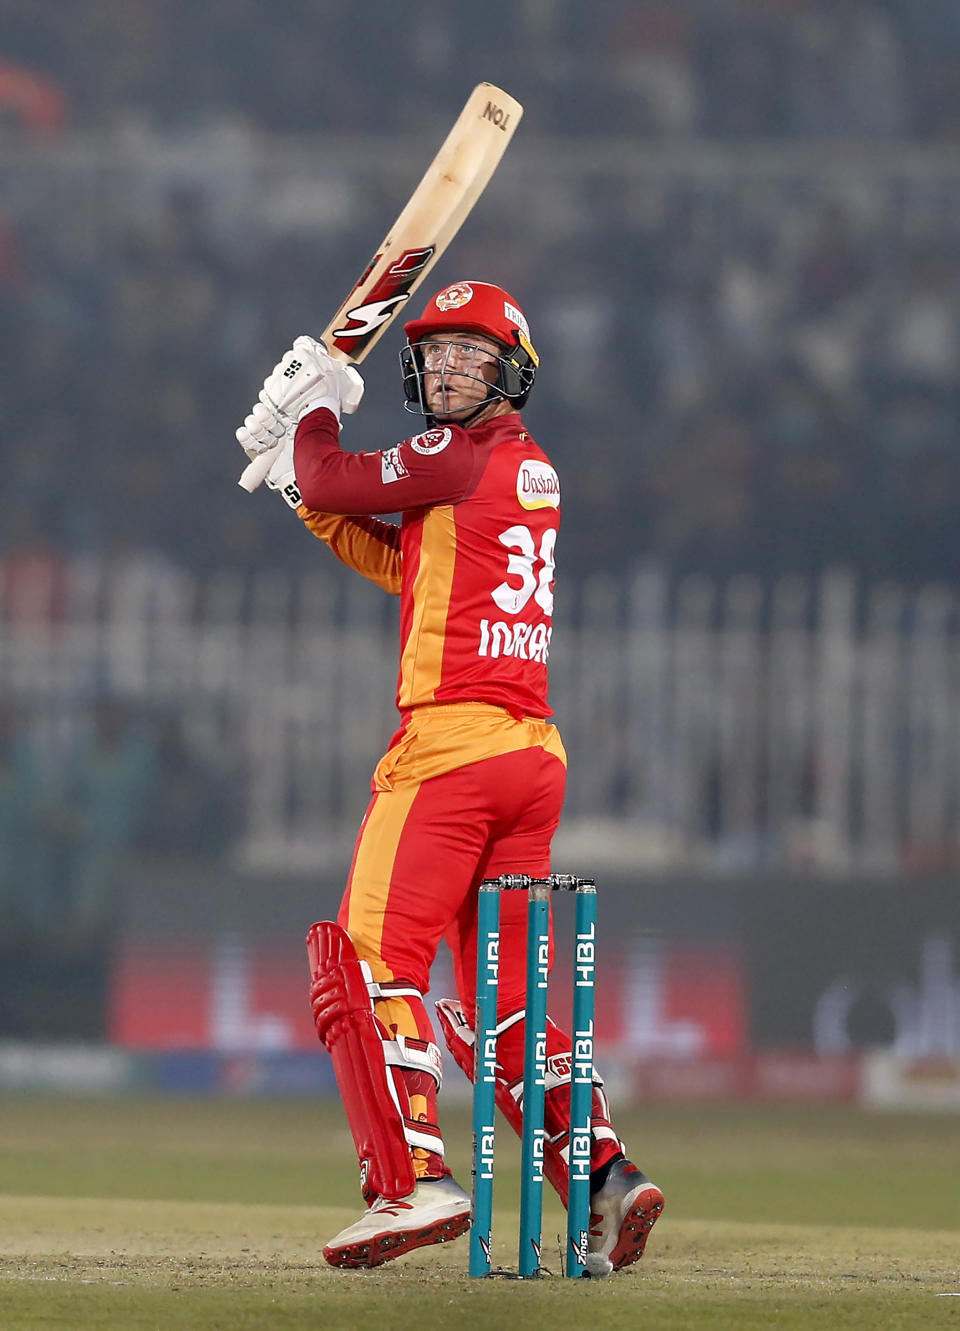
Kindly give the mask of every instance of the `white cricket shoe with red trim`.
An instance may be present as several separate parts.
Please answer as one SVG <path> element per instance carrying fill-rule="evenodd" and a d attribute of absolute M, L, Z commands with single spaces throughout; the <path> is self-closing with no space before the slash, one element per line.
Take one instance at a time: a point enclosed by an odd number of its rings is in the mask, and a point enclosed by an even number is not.
<path fill-rule="evenodd" d="M 380 1197 L 359 1220 L 342 1231 L 323 1248 L 323 1256 L 330 1265 L 340 1268 L 372 1268 L 420 1247 L 445 1242 L 461 1235 L 470 1227 L 471 1199 L 451 1176 L 437 1180 L 420 1180 L 410 1195 L 395 1201 Z"/>
<path fill-rule="evenodd" d="M 663 1210 L 664 1196 L 660 1189 L 628 1160 L 621 1158 L 613 1160 L 602 1188 L 591 1195 L 591 1213 L 588 1250 L 586 1265 L 591 1277 L 602 1277 L 637 1261 L 643 1254 L 649 1234 Z"/>

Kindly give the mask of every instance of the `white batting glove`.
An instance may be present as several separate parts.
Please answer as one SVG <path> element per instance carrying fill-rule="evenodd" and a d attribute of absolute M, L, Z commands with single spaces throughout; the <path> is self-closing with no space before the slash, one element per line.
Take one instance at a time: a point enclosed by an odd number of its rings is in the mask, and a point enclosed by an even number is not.
<path fill-rule="evenodd" d="M 295 422 L 286 414 L 259 401 L 254 406 L 242 425 L 236 432 L 236 438 L 251 460 L 278 447 L 287 435 L 295 429 Z"/>
<path fill-rule="evenodd" d="M 265 381 L 257 402 L 235 435 L 251 460 L 275 448 L 305 414 L 321 406 L 331 409 L 339 422 L 342 413 L 351 414 L 356 411 L 364 393 L 364 383 L 357 369 L 332 358 L 323 343 L 306 335 L 299 336 Z"/>
<path fill-rule="evenodd" d="M 286 503 L 293 509 L 299 508 L 302 502 L 294 467 L 294 449 L 295 427 L 292 423 L 278 444 L 274 445 L 275 455 L 265 479 L 268 488 L 280 492 Z M 351 398 L 344 397 L 341 404 L 344 411 L 354 412 L 363 394 L 364 385 L 359 373 L 347 366 L 337 366 L 342 372 L 341 378 Z M 319 401 L 308 409 L 324 404 Z"/>
<path fill-rule="evenodd" d="M 334 361 L 328 387 L 328 391 L 305 402 L 298 414 L 298 420 L 310 412 L 320 407 L 325 407 L 332 411 L 339 424 L 342 414 L 353 414 L 357 409 L 364 393 L 364 381 L 354 366 Z"/>
<path fill-rule="evenodd" d="M 293 509 L 298 508 L 302 502 L 294 468 L 294 435 L 291 431 L 278 447 L 276 457 L 265 479 L 268 488 L 280 492 L 286 503 Z"/>
<path fill-rule="evenodd" d="M 349 414 L 356 410 L 363 395 L 363 380 L 355 369 L 333 358 L 323 343 L 306 335 L 300 335 L 265 381 L 259 399 L 262 405 L 288 416 L 296 423 L 309 411 L 321 405 L 329 407 L 340 420 L 341 410 Z"/>
<path fill-rule="evenodd" d="M 364 381 L 355 366 L 338 363 L 340 409 L 345 414 L 352 414 L 356 412 L 362 399 L 365 388 Z"/>

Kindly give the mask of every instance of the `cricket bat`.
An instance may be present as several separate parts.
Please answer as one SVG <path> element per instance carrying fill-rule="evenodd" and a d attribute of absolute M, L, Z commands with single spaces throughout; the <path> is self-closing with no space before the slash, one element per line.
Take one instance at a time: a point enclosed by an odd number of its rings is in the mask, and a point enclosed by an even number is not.
<path fill-rule="evenodd" d="M 448 247 L 491 178 L 523 114 L 523 106 L 501 89 L 484 81 L 474 89 L 440 149 L 393 226 L 321 336 L 331 354 L 346 363 L 361 363 Z M 260 485 L 272 465 L 275 449 L 249 462 L 238 483 L 250 493 Z"/>

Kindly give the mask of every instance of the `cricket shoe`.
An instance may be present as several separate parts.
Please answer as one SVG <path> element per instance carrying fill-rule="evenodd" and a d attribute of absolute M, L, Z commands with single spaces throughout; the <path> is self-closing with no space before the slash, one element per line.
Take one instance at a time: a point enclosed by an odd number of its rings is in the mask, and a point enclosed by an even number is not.
<path fill-rule="evenodd" d="M 602 1186 L 591 1194 L 591 1212 L 588 1251 L 586 1265 L 591 1277 L 602 1277 L 635 1262 L 642 1256 L 651 1230 L 663 1210 L 664 1196 L 660 1189 L 629 1161 L 620 1156 L 612 1162 Z"/>
<path fill-rule="evenodd" d="M 373 1268 L 420 1247 L 441 1243 L 459 1237 L 470 1227 L 471 1199 L 451 1176 L 440 1179 L 419 1181 L 412 1192 L 400 1200 L 378 1199 L 359 1220 L 342 1231 L 323 1248 L 323 1256 L 330 1265 L 343 1269 Z"/>

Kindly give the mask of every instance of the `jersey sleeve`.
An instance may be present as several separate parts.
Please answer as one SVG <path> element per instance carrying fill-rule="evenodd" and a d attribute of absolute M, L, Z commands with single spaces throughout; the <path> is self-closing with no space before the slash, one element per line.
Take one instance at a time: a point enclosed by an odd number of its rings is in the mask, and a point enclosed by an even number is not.
<path fill-rule="evenodd" d="M 339 427 L 333 412 L 319 407 L 300 421 L 295 435 L 294 460 L 297 483 L 305 507 L 320 513 L 352 516 L 397 513 L 412 509 L 459 502 L 472 487 L 477 460 L 467 432 L 458 426 L 435 428 L 384 451 L 349 453 L 339 446 Z"/>
<path fill-rule="evenodd" d="M 399 595 L 401 590 L 402 558 L 399 529 L 392 524 L 370 517 L 350 517 L 313 511 L 301 505 L 297 513 L 310 531 L 327 545 L 340 561 L 391 594 Z"/>

